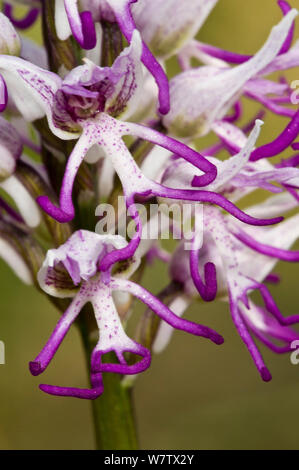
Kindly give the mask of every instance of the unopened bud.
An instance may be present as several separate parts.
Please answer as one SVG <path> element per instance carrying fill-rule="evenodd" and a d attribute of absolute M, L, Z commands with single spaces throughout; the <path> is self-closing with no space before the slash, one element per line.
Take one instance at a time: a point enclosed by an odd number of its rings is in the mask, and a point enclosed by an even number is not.
<path fill-rule="evenodd" d="M 16 56 L 20 55 L 21 47 L 21 43 L 20 38 L 11 22 L 4 14 L 0 13 L 0 53 L 8 55 L 16 55 Z"/>

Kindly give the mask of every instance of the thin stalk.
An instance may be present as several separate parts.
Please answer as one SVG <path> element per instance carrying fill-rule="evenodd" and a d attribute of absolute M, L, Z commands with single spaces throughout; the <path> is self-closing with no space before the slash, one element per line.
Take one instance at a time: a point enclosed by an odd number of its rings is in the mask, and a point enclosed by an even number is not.
<path fill-rule="evenodd" d="M 133 394 L 132 388 L 122 385 L 122 378 L 120 375 L 111 373 L 103 373 L 104 391 L 103 395 L 91 402 L 92 407 L 95 431 L 96 448 L 100 450 L 136 450 L 138 446 L 135 420 L 133 404 Z M 84 315 L 82 315 L 79 326 L 88 365 L 90 368 L 90 355 L 96 343 L 90 324 L 90 317 L 83 311 Z M 114 358 L 111 354 L 107 354 L 107 360 L 112 363 Z"/>

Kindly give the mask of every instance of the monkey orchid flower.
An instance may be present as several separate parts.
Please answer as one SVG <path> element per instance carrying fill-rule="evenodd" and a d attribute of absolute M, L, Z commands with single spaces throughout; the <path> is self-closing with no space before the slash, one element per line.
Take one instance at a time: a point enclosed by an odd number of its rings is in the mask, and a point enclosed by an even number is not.
<path fill-rule="evenodd" d="M 211 286 L 212 275 L 207 276 L 212 269 L 207 266 L 214 266 L 214 281 L 218 286 L 218 296 L 221 300 L 229 302 L 232 319 L 241 338 L 251 355 L 259 373 L 264 381 L 271 381 L 271 376 L 253 339 L 251 334 L 277 354 L 292 351 L 292 342 L 299 339 L 299 333 L 292 329 L 291 325 L 299 322 L 299 315 L 284 317 L 277 306 L 267 287 L 263 282 L 272 281 L 272 272 L 278 260 L 293 262 L 299 262 L 299 252 L 288 250 L 298 238 L 298 215 L 291 217 L 275 227 L 266 229 L 253 227 L 244 231 L 243 227 L 237 226 L 221 214 L 216 208 L 204 208 L 204 226 L 203 245 L 194 258 L 184 247 L 184 241 L 180 244 L 173 256 L 170 265 L 170 275 L 172 279 L 183 286 L 183 293 L 177 296 L 169 306 L 181 317 L 194 298 L 198 297 L 198 271 L 207 277 L 206 293 Z M 272 196 L 265 203 L 251 209 L 260 215 L 264 213 L 279 213 L 290 210 L 294 205 L 294 201 L 286 194 Z M 154 352 L 159 352 L 163 350 L 170 340 L 172 332 L 168 326 L 162 322 L 153 347 Z M 248 296 L 255 291 L 259 291 L 265 306 L 256 305 Z"/>
<path fill-rule="evenodd" d="M 243 341 L 247 347 L 263 380 L 267 381 L 271 379 L 271 375 L 266 367 L 262 358 L 249 333 L 248 328 L 252 330 L 254 334 L 268 346 L 272 344 L 270 339 L 281 340 L 286 342 L 282 350 L 286 351 L 290 350 L 290 342 L 294 339 L 295 332 L 290 332 L 288 326 L 299 321 L 299 315 L 294 315 L 287 317 L 283 316 L 263 281 L 271 272 L 278 259 L 293 262 L 299 262 L 299 253 L 287 250 L 298 237 L 298 215 L 290 218 L 276 227 L 264 232 L 258 229 L 247 233 L 241 227 L 235 227 L 225 220 L 221 214 L 212 211 L 206 215 L 209 220 L 209 232 L 212 236 L 213 242 L 220 255 L 223 265 L 223 273 L 226 279 L 227 291 L 232 319 Z M 256 307 L 249 301 L 248 294 L 258 290 L 265 304 L 263 308 Z M 262 318 L 262 327 L 258 324 Z"/>
<path fill-rule="evenodd" d="M 133 33 L 136 27 L 130 8 L 137 0 L 56 0 L 55 8 L 56 28 L 58 36 L 62 40 L 68 37 L 72 34 L 83 49 L 93 49 L 96 45 L 97 38 L 94 21 L 105 20 L 112 22 L 117 22 L 121 31 L 129 43 L 132 41 Z M 166 114 L 169 110 L 169 86 L 167 77 L 163 69 L 145 43 L 143 41 L 141 59 L 143 63 L 156 80 L 159 91 L 159 100 L 160 106 L 159 110 L 162 114 Z"/>
<path fill-rule="evenodd" d="M 214 331 L 206 327 L 179 318 L 153 295 L 142 287 L 127 279 L 138 266 L 140 260 L 136 258 L 127 261 L 125 271 L 122 267 L 114 272 L 112 276 L 110 272 L 99 272 L 99 262 L 106 252 L 114 249 L 123 247 L 127 242 L 120 236 L 99 235 L 85 230 L 81 230 L 74 233 L 66 243 L 57 249 L 49 250 L 38 277 L 41 288 L 48 294 L 63 298 L 72 296 L 73 300 L 59 321 L 53 333 L 43 349 L 34 361 L 30 362 L 30 370 L 33 375 L 38 375 L 46 369 L 72 324 L 76 319 L 86 303 L 91 302 L 99 330 L 99 339 L 91 357 L 91 389 L 84 389 L 47 385 L 40 385 L 41 390 L 53 395 L 92 399 L 97 398 L 103 391 L 102 373 L 107 372 L 136 375 L 149 367 L 151 360 L 150 352 L 146 348 L 129 338 L 124 330 L 112 295 L 115 291 L 119 291 L 131 294 L 139 299 L 168 324 L 177 329 L 182 330 L 197 336 L 202 336 L 211 340 L 217 344 L 222 344 L 223 338 Z M 119 363 L 108 363 L 101 360 L 106 353 L 115 351 Z M 124 354 L 129 352 L 142 358 L 134 364 L 127 364 Z"/>
<path fill-rule="evenodd" d="M 229 123 L 221 123 L 222 137 L 228 140 L 231 146 L 243 147 L 239 153 L 222 162 L 212 157 L 208 158 L 217 166 L 217 178 L 204 189 L 220 193 L 231 200 L 236 201 L 248 194 L 254 189 L 264 189 L 274 193 L 280 193 L 284 196 L 283 191 L 285 187 L 290 188 L 291 195 L 296 197 L 291 197 L 291 205 L 282 206 L 282 212 L 289 208 L 294 208 L 297 204 L 297 198 L 295 190 L 299 188 L 299 169 L 293 166 L 298 162 L 296 156 L 286 160 L 275 166 L 271 165 L 267 160 L 252 162 L 250 160 L 254 143 L 256 142 L 262 122 L 257 120 L 255 126 L 248 139 L 240 130 L 236 132 Z M 187 251 L 190 263 L 191 276 L 196 287 L 202 298 L 207 301 L 214 300 L 217 294 L 217 276 L 215 263 L 209 261 L 205 263 L 203 272 L 204 282 L 198 270 L 198 258 L 201 252 L 202 223 L 207 232 L 209 232 L 209 225 L 201 218 L 199 213 L 199 218 L 195 217 L 195 226 L 193 239 L 190 251 Z M 161 178 L 162 183 L 181 191 L 186 190 L 196 183 L 197 175 L 195 175 L 192 166 L 181 159 L 171 157 L 168 163 L 164 164 L 165 168 Z M 279 211 L 274 214 L 269 210 L 269 216 L 277 215 Z M 217 215 L 217 209 L 212 213 Z M 194 205 L 195 216 L 197 210 Z"/>

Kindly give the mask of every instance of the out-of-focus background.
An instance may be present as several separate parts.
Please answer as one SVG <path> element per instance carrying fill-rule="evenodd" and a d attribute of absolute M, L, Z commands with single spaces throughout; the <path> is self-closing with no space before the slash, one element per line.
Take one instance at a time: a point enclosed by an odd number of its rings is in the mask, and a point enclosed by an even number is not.
<path fill-rule="evenodd" d="M 188 312 L 188 318 L 213 327 L 225 336 L 225 345 L 218 347 L 207 341 L 182 333 L 175 333 L 168 350 L 154 358 L 151 368 L 138 378 L 135 391 L 136 411 L 142 449 L 299 449 L 298 427 L 299 417 L 299 366 L 291 365 L 289 355 L 279 356 L 261 348 L 273 376 L 272 383 L 263 383 L 233 326 L 226 303 L 216 302 L 211 305 L 195 304 Z M 41 294 L 21 284 L 4 263 L 0 262 L 1 307 L 0 324 L 0 339 L 6 343 L 6 365 L 0 365 L 0 449 L 94 449 L 93 427 L 90 403 L 82 400 L 52 397 L 42 393 L 37 389 L 41 379 L 32 377 L 28 370 L 28 362 L 36 356 L 58 320 L 58 313 Z M 254 53 L 263 44 L 272 26 L 280 20 L 281 14 L 275 0 L 252 0 L 248 2 L 237 0 L 219 0 L 219 3 L 198 35 L 202 41 L 242 53 Z M 87 382 L 83 351 L 78 333 L 74 328 L 66 338 L 54 361 L 42 379 L 46 383 L 85 386 Z M 299 311 L 298 266 L 280 263 L 277 270 L 282 276 L 282 283 L 271 290 L 286 316 Z M 267 112 L 259 143 L 269 142 L 285 125 L 288 118 L 277 118 Z M 154 271 L 150 270 L 145 281 L 152 291 L 158 292 L 167 281 L 167 266 L 156 263 Z M 252 117 L 258 107 L 246 100 L 246 117 Z M 299 79 L 299 69 L 287 74 L 288 78 Z M 38 26 L 26 36 L 38 35 Z M 299 8 L 299 1 L 292 0 L 292 6 Z"/>

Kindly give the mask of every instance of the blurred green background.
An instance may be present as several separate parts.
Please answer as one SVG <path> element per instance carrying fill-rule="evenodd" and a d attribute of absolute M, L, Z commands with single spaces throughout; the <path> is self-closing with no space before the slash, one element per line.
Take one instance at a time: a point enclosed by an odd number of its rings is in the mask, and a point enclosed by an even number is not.
<path fill-rule="evenodd" d="M 227 305 L 217 302 L 210 305 L 195 304 L 188 312 L 188 318 L 207 324 L 223 334 L 226 340 L 224 346 L 218 347 L 207 341 L 176 332 L 168 349 L 162 354 L 154 358 L 151 368 L 137 379 L 135 392 L 136 412 L 142 449 L 299 449 L 298 427 L 299 417 L 299 366 L 291 365 L 289 355 L 277 356 L 261 347 L 273 377 L 272 382 L 266 384 L 261 381 L 246 350 L 233 327 Z M 50 397 L 38 390 L 40 379 L 32 377 L 28 370 L 28 362 L 36 356 L 55 325 L 59 315 L 45 298 L 33 289 L 23 286 L 1 261 L 0 266 L 1 298 L 0 338 L 6 345 L 6 365 L 0 365 L 0 449 L 94 449 L 92 416 L 89 402 L 72 399 Z M 225 48 L 244 53 L 254 53 L 264 42 L 272 26 L 280 20 L 281 14 L 275 0 L 254 0 L 248 2 L 237 0 L 220 0 L 198 37 L 203 41 Z M 85 386 L 87 382 L 83 351 L 78 333 L 74 328 L 67 337 L 43 379 L 46 383 Z M 298 268 L 280 262 L 277 269 L 282 276 L 282 283 L 273 290 L 275 297 L 285 315 L 298 312 Z M 157 263 L 146 275 L 145 283 L 155 293 L 167 282 L 167 266 Z M 286 118 L 277 118 L 268 113 L 259 143 L 270 141 L 286 124 Z M 253 116 L 257 106 L 247 101 L 246 117 Z M 288 74 L 288 78 L 299 79 L 299 70 L 294 70 Z M 39 27 L 35 27 L 27 36 L 36 35 Z M 291 5 L 299 8 L 299 1 L 292 0 Z"/>

